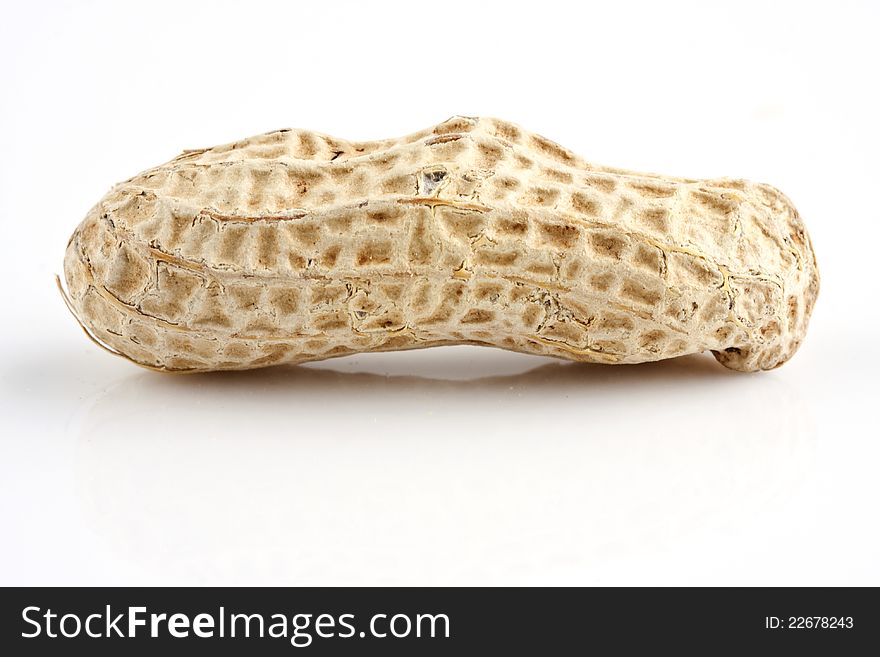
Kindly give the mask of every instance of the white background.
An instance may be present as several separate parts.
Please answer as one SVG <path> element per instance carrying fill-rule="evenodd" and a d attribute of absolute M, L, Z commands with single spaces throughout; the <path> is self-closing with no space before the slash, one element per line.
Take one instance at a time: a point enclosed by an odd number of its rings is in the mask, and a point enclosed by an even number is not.
<path fill-rule="evenodd" d="M 0 32 L 0 218 L 2 222 L 2 436 L 0 449 L 0 584 L 593 584 L 880 585 L 880 443 L 877 426 L 878 257 L 880 253 L 877 3 L 632 3 L 346 2 L 249 2 L 5 2 Z M 724 370 L 709 354 L 638 367 L 589 366 L 469 347 L 353 357 L 306 367 L 184 377 L 142 371 L 91 346 L 69 315 L 54 286 L 68 237 L 91 205 L 115 183 L 190 148 L 204 147 L 283 127 L 301 127 L 358 140 L 404 135 L 457 114 L 496 116 L 522 124 L 599 163 L 694 177 L 736 176 L 772 183 L 793 199 L 812 233 L 823 283 L 808 338 L 794 360 L 773 372 L 746 375 Z"/>

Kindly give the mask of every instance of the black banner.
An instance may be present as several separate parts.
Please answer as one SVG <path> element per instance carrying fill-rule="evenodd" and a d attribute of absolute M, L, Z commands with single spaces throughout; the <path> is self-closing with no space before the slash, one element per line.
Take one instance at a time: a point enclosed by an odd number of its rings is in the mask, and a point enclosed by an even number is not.
<path fill-rule="evenodd" d="M 492 654 L 567 654 L 577 651 L 610 650 L 617 654 L 634 654 L 651 648 L 681 654 L 711 654 L 741 650 L 796 651 L 800 654 L 860 654 L 877 650 L 879 605 L 875 589 L 798 589 L 758 588 L 718 589 L 430 588 L 180 588 L 23 588 L 2 590 L 0 649 L 7 655 L 59 654 L 82 649 L 93 655 L 305 654 L 318 655 L 363 654 L 403 655 Z"/>

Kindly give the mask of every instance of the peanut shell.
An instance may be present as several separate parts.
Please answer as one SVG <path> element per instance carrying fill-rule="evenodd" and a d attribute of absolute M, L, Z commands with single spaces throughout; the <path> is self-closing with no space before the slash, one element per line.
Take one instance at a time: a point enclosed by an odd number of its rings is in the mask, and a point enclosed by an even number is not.
<path fill-rule="evenodd" d="M 772 186 L 731 179 L 700 180 L 641 173 L 591 164 L 552 141 L 507 122 L 489 118 L 454 117 L 436 126 L 398 139 L 356 143 L 305 130 L 279 130 L 221 146 L 190 151 L 117 185 L 91 209 L 69 240 L 64 263 L 68 304 L 88 334 L 104 347 L 142 366 L 167 371 L 233 370 L 317 360 L 358 353 L 457 344 L 488 345 L 516 351 L 607 364 L 638 363 L 709 350 L 726 366 L 743 372 L 773 368 L 790 358 L 803 340 L 819 288 L 817 264 L 805 226 L 789 200 Z"/>

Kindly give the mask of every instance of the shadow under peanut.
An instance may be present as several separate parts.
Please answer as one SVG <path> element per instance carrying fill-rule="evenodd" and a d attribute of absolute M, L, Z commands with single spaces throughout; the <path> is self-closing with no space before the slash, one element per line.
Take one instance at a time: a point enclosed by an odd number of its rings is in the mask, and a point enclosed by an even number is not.
<path fill-rule="evenodd" d="M 774 374 L 744 375 L 727 371 L 707 355 L 643 365 L 614 367 L 558 362 L 472 348 L 456 348 L 423 355 L 406 353 L 246 372 L 174 376 L 137 372 L 95 398 L 79 418 L 77 460 L 79 493 L 89 521 L 120 553 L 159 575 L 186 583 L 237 584 L 439 584 L 524 583 L 570 573 L 570 582 L 599 581 L 608 562 L 651 553 L 722 525 L 747 522 L 797 485 L 812 456 L 812 426 L 793 390 Z"/>

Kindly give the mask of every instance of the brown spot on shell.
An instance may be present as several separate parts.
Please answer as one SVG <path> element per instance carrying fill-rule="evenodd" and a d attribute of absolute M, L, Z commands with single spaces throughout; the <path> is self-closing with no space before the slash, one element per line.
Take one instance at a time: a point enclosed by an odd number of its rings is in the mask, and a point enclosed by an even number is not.
<path fill-rule="evenodd" d="M 479 154 L 479 166 L 487 168 L 493 167 L 500 160 L 504 158 L 504 150 L 496 144 L 486 141 L 479 141 L 477 144 L 477 151 Z"/>
<path fill-rule="evenodd" d="M 277 260 L 278 253 L 277 240 L 277 232 L 275 226 L 260 226 L 257 230 L 257 266 L 264 269 L 271 270 L 275 267 Z"/>
<path fill-rule="evenodd" d="M 527 205 L 550 206 L 555 203 L 559 196 L 559 190 L 542 187 L 536 187 L 528 190 L 522 197 L 523 203 Z"/>
<path fill-rule="evenodd" d="M 366 213 L 368 221 L 379 224 L 397 224 L 404 216 L 402 209 L 395 207 L 394 207 L 371 210 Z"/>
<path fill-rule="evenodd" d="M 268 301 L 272 308 L 282 315 L 292 315 L 298 310 L 299 304 L 299 291 L 294 288 L 274 288 L 269 290 L 267 297 Z"/>
<path fill-rule="evenodd" d="M 557 169 L 549 168 L 543 168 L 541 171 L 541 175 L 546 178 L 553 181 L 567 184 L 571 183 L 573 179 L 572 175 L 568 172 Z"/>
<path fill-rule="evenodd" d="M 593 174 L 595 175 L 588 175 L 583 177 L 583 184 L 605 193 L 611 193 L 617 188 L 617 181 L 613 176 L 607 175 Z"/>
<path fill-rule="evenodd" d="M 539 230 L 545 242 L 557 247 L 568 249 L 573 247 L 576 243 L 580 234 L 579 229 L 575 226 L 564 224 L 559 224 L 539 223 Z"/>
<path fill-rule="evenodd" d="M 735 210 L 740 205 L 737 201 L 722 193 L 714 193 L 702 190 L 691 191 L 691 197 L 697 202 L 712 211 L 722 214 L 726 214 Z"/>
<path fill-rule="evenodd" d="M 669 232 L 668 215 L 668 211 L 664 208 L 647 208 L 638 215 L 638 219 L 645 225 L 656 232 L 665 234 Z"/>
<path fill-rule="evenodd" d="M 582 193 L 578 192 L 571 195 L 571 203 L 574 210 L 579 213 L 590 216 L 596 216 L 600 213 L 602 205 L 597 200 L 593 199 Z"/>
<path fill-rule="evenodd" d="M 350 327 L 348 314 L 341 311 L 336 311 L 327 313 L 318 313 L 313 316 L 312 326 L 319 331 L 332 331 L 351 328 Z"/>
<path fill-rule="evenodd" d="M 533 146 L 545 155 L 558 161 L 568 164 L 574 164 L 577 160 L 568 150 L 556 143 L 540 135 L 532 135 L 532 142 Z"/>
<path fill-rule="evenodd" d="M 295 241 L 307 246 L 315 246 L 320 239 L 321 233 L 321 225 L 316 223 L 297 222 L 289 225 L 288 229 Z"/>
<path fill-rule="evenodd" d="M 613 286 L 616 281 L 616 276 L 611 272 L 604 272 L 590 276 L 589 281 L 591 287 L 600 292 L 606 292 Z"/>
<path fill-rule="evenodd" d="M 631 280 L 625 281 L 621 289 L 621 296 L 626 299 L 638 304 L 649 306 L 653 306 L 659 302 L 662 294 L 657 290 L 653 289 L 638 281 Z"/>
<path fill-rule="evenodd" d="M 480 309 L 471 309 L 461 318 L 460 322 L 463 324 L 477 324 L 486 323 L 494 320 L 495 316 L 494 312 Z"/>
<path fill-rule="evenodd" d="M 613 232 L 609 231 L 602 231 L 600 232 L 592 232 L 589 236 L 589 241 L 595 253 L 600 256 L 610 258 L 620 259 L 623 251 L 627 243 Z"/>
<path fill-rule="evenodd" d="M 386 240 L 370 240 L 363 245 L 358 251 L 356 258 L 356 265 L 361 266 L 368 265 L 385 264 L 391 261 L 393 252 L 393 247 L 392 243 Z"/>
<path fill-rule="evenodd" d="M 415 264 L 427 264 L 432 260 L 434 253 L 433 245 L 430 236 L 428 219 L 426 215 L 428 211 L 424 210 L 417 213 L 410 232 L 409 239 L 408 255 L 411 262 Z"/>
<path fill-rule="evenodd" d="M 249 226 L 229 225 L 225 225 L 220 232 L 220 245 L 217 256 L 220 262 L 232 265 L 241 262 L 240 255 L 246 240 L 251 233 Z"/>
<path fill-rule="evenodd" d="M 638 343 L 640 348 L 655 352 L 661 352 L 663 344 L 667 338 L 667 335 L 664 331 L 657 329 L 640 334 Z"/>
<path fill-rule="evenodd" d="M 515 143 L 521 139 L 522 133 L 518 127 L 510 123 L 504 121 L 496 120 L 494 123 L 496 136 L 497 136 L 507 141 Z"/>
<path fill-rule="evenodd" d="M 436 126 L 433 131 L 434 134 L 444 134 L 458 132 L 470 132 L 475 126 L 475 121 L 468 117 L 453 117 Z"/>
<path fill-rule="evenodd" d="M 634 329 L 634 323 L 631 317 L 621 314 L 611 314 L 609 313 L 599 318 L 595 323 L 596 328 L 599 329 L 615 331 L 620 330 L 630 331 Z"/>
<path fill-rule="evenodd" d="M 318 261 L 320 265 L 326 268 L 330 268 L 336 265 L 341 250 L 341 246 L 338 244 L 332 244 L 325 249 L 319 256 Z"/>
<path fill-rule="evenodd" d="M 498 251 L 484 248 L 476 251 L 475 255 L 475 259 L 478 264 L 494 266 L 511 266 L 517 261 L 519 254 L 515 251 Z"/>
<path fill-rule="evenodd" d="M 512 218 L 502 218 L 497 220 L 494 226 L 496 233 L 506 235 L 522 236 L 528 232 L 528 224 L 525 220 L 521 220 Z"/>
<path fill-rule="evenodd" d="M 406 194 L 411 193 L 415 190 L 416 182 L 416 178 L 414 174 L 408 174 L 404 175 L 396 175 L 383 180 L 380 187 L 382 192 L 389 194 Z"/>
<path fill-rule="evenodd" d="M 677 191 L 674 185 L 657 182 L 631 182 L 628 186 L 632 189 L 638 192 L 643 196 L 650 198 L 668 198 L 674 195 Z"/>

